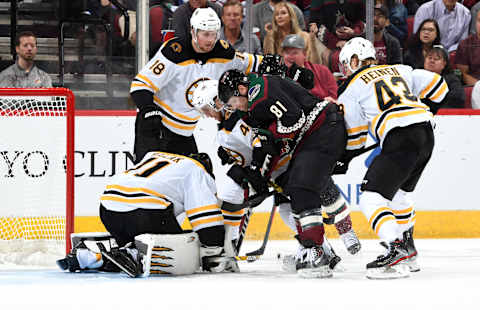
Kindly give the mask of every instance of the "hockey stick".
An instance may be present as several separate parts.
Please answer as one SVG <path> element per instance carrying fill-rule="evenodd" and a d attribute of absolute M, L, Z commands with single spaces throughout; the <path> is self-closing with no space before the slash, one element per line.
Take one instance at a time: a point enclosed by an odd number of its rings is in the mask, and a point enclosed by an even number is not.
<path fill-rule="evenodd" d="M 239 237 L 235 246 L 234 251 L 235 249 L 235 254 L 238 254 L 240 250 L 246 231 L 250 217 L 252 213 L 252 212 L 251 208 L 247 208 L 247 210 L 242 219 L 239 230 Z M 247 201 L 248 199 L 249 194 L 249 190 L 248 188 L 244 190 L 244 200 Z"/>
<path fill-rule="evenodd" d="M 267 242 L 268 242 L 269 236 L 273 222 L 273 220 L 277 207 L 275 204 L 272 208 L 267 226 L 267 227 L 261 247 L 254 251 L 247 253 L 246 254 L 247 257 L 252 256 L 260 256 L 264 254 Z M 254 260 L 248 260 L 250 262 Z"/>

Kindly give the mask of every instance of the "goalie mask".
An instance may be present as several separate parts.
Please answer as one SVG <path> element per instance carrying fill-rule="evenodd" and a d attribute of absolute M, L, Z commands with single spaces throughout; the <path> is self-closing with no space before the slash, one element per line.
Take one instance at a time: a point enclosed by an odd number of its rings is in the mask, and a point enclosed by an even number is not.
<path fill-rule="evenodd" d="M 231 69 L 223 73 L 219 80 L 218 89 L 218 95 L 220 99 L 224 104 L 228 103 L 231 97 L 238 97 L 242 96 L 238 90 L 238 86 L 241 85 L 248 87 L 249 82 L 247 77 L 244 73 L 240 71 L 235 69 Z"/>
<path fill-rule="evenodd" d="M 206 153 L 193 153 L 188 156 L 189 157 L 199 162 L 204 167 L 208 174 L 212 176 L 214 179 L 213 170 L 213 166 L 210 158 L 208 154 Z"/>
<path fill-rule="evenodd" d="M 278 75 L 284 78 L 287 70 L 283 57 L 279 55 L 275 54 L 268 54 L 264 56 L 264 57 L 258 68 L 258 72 L 259 74 L 263 74 Z"/>
<path fill-rule="evenodd" d="M 373 45 L 370 41 L 360 37 L 356 37 L 349 40 L 344 46 L 341 51 L 339 55 L 340 69 L 345 76 L 347 76 L 348 70 L 353 73 L 361 67 L 361 62 L 368 59 L 376 60 L 376 53 L 375 49 Z M 360 64 L 354 70 L 351 66 L 351 59 L 355 54 L 360 62 Z"/>

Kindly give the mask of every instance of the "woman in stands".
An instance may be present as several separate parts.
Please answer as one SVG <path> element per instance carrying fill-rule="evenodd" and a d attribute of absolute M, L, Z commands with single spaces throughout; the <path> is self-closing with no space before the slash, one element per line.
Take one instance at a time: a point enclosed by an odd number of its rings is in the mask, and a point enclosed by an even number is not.
<path fill-rule="evenodd" d="M 431 50 L 427 54 L 424 63 L 424 69 L 440 74 L 445 80 L 448 86 L 449 91 L 443 102 L 442 108 L 464 108 L 465 104 L 465 93 L 461 82 L 451 68 L 449 61 L 449 56 L 446 50 L 440 45 L 434 45 Z"/>
<path fill-rule="evenodd" d="M 404 54 L 404 64 L 408 65 L 414 68 L 414 69 L 423 68 L 426 55 L 431 50 L 434 45 L 439 45 L 441 36 L 439 26 L 437 22 L 433 19 L 426 19 L 420 24 L 419 29 L 413 36 L 408 44 L 407 50 Z"/>
<path fill-rule="evenodd" d="M 313 63 L 321 63 L 320 53 L 319 49 L 321 49 L 320 43 L 314 33 L 309 33 L 302 31 L 298 23 L 295 13 L 286 1 L 281 1 L 275 5 L 273 14 L 272 23 L 267 23 L 265 26 L 266 35 L 263 44 L 264 54 L 281 54 L 282 50 L 281 45 L 285 37 L 290 34 L 297 34 L 303 37 L 303 38 L 306 43 L 306 49 L 307 60 Z"/>

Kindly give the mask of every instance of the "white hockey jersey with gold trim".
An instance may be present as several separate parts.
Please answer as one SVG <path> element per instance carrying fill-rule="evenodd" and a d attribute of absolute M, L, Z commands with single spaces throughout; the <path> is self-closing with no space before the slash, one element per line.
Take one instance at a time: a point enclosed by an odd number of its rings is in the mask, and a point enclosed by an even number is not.
<path fill-rule="evenodd" d="M 200 163 L 195 160 L 185 156 L 161 152 L 149 152 L 139 164 L 121 174 L 114 176 L 111 183 L 107 187 L 100 199 L 103 206 L 109 210 L 119 212 L 128 212 L 139 208 L 146 209 L 163 209 L 173 203 L 175 216 L 185 212 L 195 232 L 200 229 L 217 225 L 223 225 L 223 216 L 217 203 L 215 182 Z"/>
<path fill-rule="evenodd" d="M 225 41 L 219 40 L 212 51 L 204 54 L 196 53 L 193 49 L 190 42 L 186 42 L 177 38 L 173 38 L 163 44 L 158 52 L 136 76 L 131 84 L 130 93 L 140 90 L 146 90 L 154 93 L 154 102 L 161 112 L 163 125 L 176 134 L 187 136 L 191 136 L 200 116 L 199 112 L 194 109 L 191 103 L 193 91 L 198 85 L 199 81 L 211 79 L 219 79 L 224 72 L 230 69 L 236 69 L 248 73 L 256 70 L 263 57 L 250 54 L 237 52 Z"/>
<path fill-rule="evenodd" d="M 382 65 L 364 67 L 348 78 L 339 89 L 338 102 L 344 105 L 346 127 L 348 135 L 346 150 L 353 150 L 362 148 L 366 142 L 369 128 L 376 139 L 382 143 L 388 132 L 395 127 L 404 127 L 415 123 L 428 122 L 433 122 L 433 115 L 430 111 L 428 106 L 422 103 L 419 99 L 428 99 L 435 103 L 440 103 L 448 92 L 448 86 L 440 75 L 426 70 L 418 69 L 414 70 L 410 67 L 405 65 Z"/>

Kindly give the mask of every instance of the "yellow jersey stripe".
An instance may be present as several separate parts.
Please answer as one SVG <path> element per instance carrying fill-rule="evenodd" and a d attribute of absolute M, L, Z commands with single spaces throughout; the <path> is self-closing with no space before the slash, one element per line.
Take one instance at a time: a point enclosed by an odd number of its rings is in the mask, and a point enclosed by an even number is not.
<path fill-rule="evenodd" d="M 437 83 L 440 79 L 441 78 L 440 75 L 435 75 L 434 78 L 420 94 L 420 99 L 425 98 L 425 96 Z"/>
<path fill-rule="evenodd" d="M 253 57 L 255 57 L 251 54 L 246 55 L 248 56 L 248 60 L 249 62 L 247 67 L 246 74 L 249 74 L 251 71 L 253 64 Z"/>
<path fill-rule="evenodd" d="M 171 204 L 157 199 L 153 198 L 134 198 L 130 199 L 128 198 L 114 197 L 106 195 L 103 195 L 100 200 L 103 201 L 110 201 L 121 202 L 130 204 L 143 203 L 147 203 L 158 204 L 167 207 Z"/>
<path fill-rule="evenodd" d="M 192 59 L 184 61 L 176 64 L 182 66 L 187 66 L 192 64 L 196 64 L 197 62 L 196 60 Z"/>
<path fill-rule="evenodd" d="M 207 224 L 211 223 L 222 222 L 224 221 L 223 216 L 216 216 L 216 217 L 201 219 L 190 221 L 190 225 L 191 224 L 193 228 L 197 227 L 203 224 Z"/>
<path fill-rule="evenodd" d="M 212 205 L 208 205 L 191 209 L 186 211 L 187 216 L 190 215 L 207 211 L 216 210 L 214 211 L 220 210 L 219 206 L 216 204 L 210 204 Z"/>
<path fill-rule="evenodd" d="M 161 100 L 156 96 L 154 96 L 154 101 L 164 108 L 169 112 L 175 116 L 182 119 L 190 121 L 198 121 L 200 118 L 200 116 L 195 117 L 193 118 L 186 116 L 186 115 L 175 112 L 173 110 L 170 106 Z"/>
<path fill-rule="evenodd" d="M 222 214 L 226 215 L 235 216 L 242 216 L 244 212 L 244 210 L 243 209 L 236 211 L 233 212 L 221 209 L 222 213 Z"/>
<path fill-rule="evenodd" d="M 389 119 L 396 118 L 414 115 L 427 113 L 431 113 L 425 110 L 421 109 L 414 109 L 416 110 L 406 111 L 393 112 L 386 116 L 382 122 L 383 122 L 379 130 L 379 137 L 382 137 L 384 133 L 386 125 Z"/>
<path fill-rule="evenodd" d="M 430 99 L 430 100 L 435 101 L 439 97 L 446 92 L 447 85 L 446 82 L 443 82 L 443 84 L 440 88 L 440 89 L 436 91 L 436 92 Z"/>
<path fill-rule="evenodd" d="M 117 185 L 111 184 L 113 185 L 108 185 L 107 184 L 106 189 L 116 189 L 121 191 L 130 193 L 133 192 L 140 192 L 147 193 L 153 196 L 159 197 L 165 199 L 167 198 L 163 195 L 157 192 L 147 188 L 139 187 L 127 187 L 119 185 Z"/>
<path fill-rule="evenodd" d="M 368 125 L 364 125 L 364 126 L 355 127 L 348 129 L 347 128 L 347 133 L 349 134 L 353 134 L 365 131 L 366 132 L 368 132 Z"/>
<path fill-rule="evenodd" d="M 347 143 L 347 146 L 356 146 L 364 144 L 366 142 L 367 138 L 366 136 L 362 136 L 362 137 L 357 138 L 353 140 L 349 140 Z"/>
<path fill-rule="evenodd" d="M 236 227 L 240 226 L 240 221 L 235 222 L 224 220 L 224 224 Z"/>
<path fill-rule="evenodd" d="M 144 83 L 149 85 L 151 89 L 152 88 L 156 93 L 159 90 L 158 87 L 156 87 L 152 81 L 145 76 L 139 73 L 140 74 L 137 74 L 136 78 L 137 78 L 141 79 Z"/>
<path fill-rule="evenodd" d="M 402 214 L 411 213 L 413 209 L 413 206 L 410 207 L 406 209 L 400 210 L 393 210 L 392 208 L 392 212 L 395 214 Z"/>

